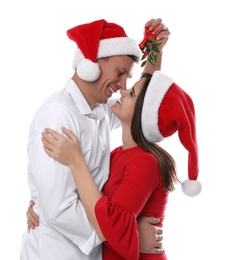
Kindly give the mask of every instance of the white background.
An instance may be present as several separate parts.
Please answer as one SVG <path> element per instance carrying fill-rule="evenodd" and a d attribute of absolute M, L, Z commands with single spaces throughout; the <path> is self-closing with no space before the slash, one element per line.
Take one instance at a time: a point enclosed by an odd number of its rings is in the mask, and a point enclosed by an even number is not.
<path fill-rule="evenodd" d="M 164 246 L 170 260 L 188 260 L 223 259 L 225 242 L 224 236 L 225 232 L 225 196 L 224 192 L 225 184 L 225 127 L 225 68 L 226 50 L 224 1 L 195 0 L 185 1 L 174 0 L 142 1 L 112 1 L 104 0 L 100 1 L 44 0 L 35 1 L 29 0 L 3 0 L 0 4 L 0 92 L 0 118 L 1 122 L 0 135 L 1 139 L 0 144 L 1 159 L 0 168 L 1 179 L 0 186 L 0 204 L 1 208 L 0 227 L 1 248 L 0 253 L 0 259 L 18 260 L 22 234 L 26 228 L 26 212 L 30 197 L 27 182 L 27 154 L 26 150 L 29 127 L 33 114 L 44 99 L 54 92 L 64 87 L 67 80 L 73 73 L 71 67 L 75 46 L 73 42 L 66 37 L 66 30 L 78 24 L 102 18 L 123 25 L 128 35 L 140 41 L 143 35 L 143 26 L 148 19 L 161 17 L 165 23 L 170 29 L 171 35 L 164 52 L 162 71 L 175 79 L 177 84 L 186 90 L 192 97 L 196 107 L 197 123 L 197 132 L 199 147 L 200 172 L 199 179 L 203 185 L 203 191 L 198 197 L 189 198 L 182 194 L 179 186 L 170 196 L 164 226 Z M 176 135 L 163 142 L 163 146 L 173 155 L 177 163 L 181 180 L 187 178 L 187 153 L 180 143 Z M 121 143 L 120 131 L 112 134 L 113 147 Z M 137 79 L 140 71 L 138 66 L 136 76 L 127 82 L 129 87 Z"/>

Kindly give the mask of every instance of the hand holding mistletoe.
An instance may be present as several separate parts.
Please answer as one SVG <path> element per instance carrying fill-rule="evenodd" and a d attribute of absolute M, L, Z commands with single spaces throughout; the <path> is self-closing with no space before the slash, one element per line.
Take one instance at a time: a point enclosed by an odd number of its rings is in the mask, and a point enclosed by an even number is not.
<path fill-rule="evenodd" d="M 144 35 L 144 37 L 142 41 L 139 45 L 140 48 L 143 54 L 142 57 L 141 61 L 142 61 L 141 67 L 143 67 L 146 63 L 148 61 L 153 65 L 155 66 L 158 62 L 158 57 L 157 53 L 160 53 L 167 42 L 168 41 L 168 37 L 170 33 L 167 27 L 165 27 L 160 18 L 156 19 L 152 19 L 147 22 L 145 26 Z"/>

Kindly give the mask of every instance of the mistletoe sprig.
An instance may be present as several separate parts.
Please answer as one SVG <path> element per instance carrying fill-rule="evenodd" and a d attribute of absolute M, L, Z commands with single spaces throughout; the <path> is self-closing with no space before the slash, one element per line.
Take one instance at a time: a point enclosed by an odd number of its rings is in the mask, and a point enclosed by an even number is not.
<path fill-rule="evenodd" d="M 140 48 L 143 54 L 141 60 L 142 61 L 141 66 L 142 68 L 146 63 L 148 60 L 154 67 L 158 62 L 158 58 L 156 54 L 155 53 L 155 52 L 158 53 L 161 51 L 158 48 L 158 47 L 161 43 L 162 42 L 158 43 L 154 40 L 157 36 L 156 31 L 159 29 L 157 28 L 152 31 L 150 31 L 148 27 L 145 27 L 144 35 L 144 39 L 142 41 L 139 45 Z"/>

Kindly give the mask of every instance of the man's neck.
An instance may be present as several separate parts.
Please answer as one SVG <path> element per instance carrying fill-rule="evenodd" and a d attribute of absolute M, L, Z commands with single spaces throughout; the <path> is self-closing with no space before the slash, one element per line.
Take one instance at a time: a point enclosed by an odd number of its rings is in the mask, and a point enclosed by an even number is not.
<path fill-rule="evenodd" d="M 92 89 L 95 89 L 90 85 L 94 84 L 91 82 L 87 82 L 79 78 L 76 72 L 75 72 L 72 78 L 71 78 L 75 83 L 78 87 L 82 93 L 88 104 L 89 104 L 90 108 L 94 107 L 96 103 L 94 96 L 92 93 Z"/>

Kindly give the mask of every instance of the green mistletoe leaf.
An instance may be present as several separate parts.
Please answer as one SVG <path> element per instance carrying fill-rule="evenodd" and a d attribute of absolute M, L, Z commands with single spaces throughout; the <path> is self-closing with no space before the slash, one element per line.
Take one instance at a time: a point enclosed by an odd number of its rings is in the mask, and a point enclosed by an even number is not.
<path fill-rule="evenodd" d="M 141 63 L 141 67 L 145 66 L 145 65 L 147 61 L 151 63 L 154 67 L 157 63 L 158 65 L 158 58 L 156 54 L 153 53 L 160 53 L 160 49 L 159 51 L 158 46 L 163 42 L 158 43 L 151 39 L 146 38 L 146 42 L 141 44 L 139 45 L 141 50 L 143 53 L 141 60 L 142 61 L 144 61 Z"/>
<path fill-rule="evenodd" d="M 145 62 L 144 60 L 141 64 L 141 67 L 144 67 L 147 61 L 146 59 Z"/>

